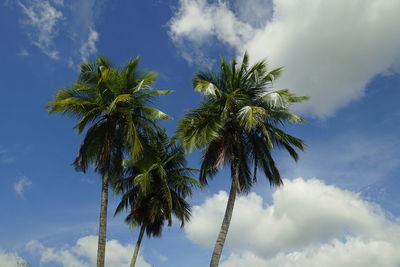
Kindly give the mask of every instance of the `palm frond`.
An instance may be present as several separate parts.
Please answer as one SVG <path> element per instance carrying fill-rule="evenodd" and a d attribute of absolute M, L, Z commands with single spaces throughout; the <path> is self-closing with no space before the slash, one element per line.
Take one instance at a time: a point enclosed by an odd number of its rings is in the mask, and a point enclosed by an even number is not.
<path fill-rule="evenodd" d="M 186 200 L 186 198 L 191 196 L 192 188 L 199 186 L 199 182 L 194 178 L 188 175 L 196 169 L 187 168 L 183 147 L 179 145 L 171 142 L 165 132 L 161 131 L 150 137 L 146 143 L 147 147 L 142 158 L 136 161 L 131 161 L 127 166 L 131 174 L 135 173 L 134 184 L 125 184 L 127 192 L 121 200 L 119 211 L 128 204 L 131 210 L 126 220 L 128 222 L 134 221 L 139 225 L 145 225 L 147 236 L 161 236 L 162 228 L 165 222 L 170 226 L 172 223 L 172 215 L 176 216 L 182 225 L 190 218 L 190 207 Z M 134 199 L 132 202 L 127 201 L 127 195 L 132 194 Z"/>
<path fill-rule="evenodd" d="M 240 165 L 238 191 L 247 192 L 257 179 L 257 170 L 261 168 L 272 185 L 280 185 L 282 181 L 279 172 L 271 155 L 272 149 L 276 147 L 286 149 L 296 162 L 298 158 L 297 149 L 304 150 L 304 144 L 302 140 L 287 134 L 277 126 L 284 126 L 288 123 L 302 123 L 306 120 L 288 111 L 291 105 L 309 99 L 305 96 L 298 96 L 288 90 L 275 90 L 274 85 L 275 80 L 279 78 L 282 72 L 282 67 L 268 71 L 266 61 L 262 60 L 250 66 L 247 51 L 239 65 L 234 58 L 228 64 L 222 57 L 219 70 L 214 72 L 210 70 L 197 72 L 193 81 L 193 89 L 203 94 L 203 101 L 198 108 L 190 110 L 179 122 L 176 136 L 187 150 L 202 149 L 203 153 L 200 171 L 200 179 L 201 184 L 207 184 L 207 180 L 215 175 L 223 163 L 229 162 L 231 168 L 232 176 L 238 167 L 232 169 L 233 165 Z M 251 163 L 254 168 L 250 171 Z"/>

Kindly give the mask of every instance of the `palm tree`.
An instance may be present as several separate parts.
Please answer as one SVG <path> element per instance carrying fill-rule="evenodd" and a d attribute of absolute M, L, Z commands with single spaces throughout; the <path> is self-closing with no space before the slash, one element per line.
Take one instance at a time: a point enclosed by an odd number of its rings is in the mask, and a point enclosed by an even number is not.
<path fill-rule="evenodd" d="M 170 93 L 172 91 L 150 91 L 156 75 L 151 72 L 141 72 L 138 68 L 139 57 L 129 61 L 121 70 L 113 67 L 107 59 L 99 56 L 94 64 L 89 62 L 81 64 L 79 77 L 71 88 L 58 90 L 53 101 L 49 102 L 47 106 L 50 114 L 57 113 L 78 119 L 78 123 L 74 127 L 80 135 L 87 128 L 86 133 L 77 156 L 73 164 L 78 171 L 86 172 L 90 164 L 102 177 L 101 204 L 100 211 L 97 263 L 98 267 L 104 267 L 106 236 L 106 226 L 109 181 L 120 177 L 122 170 L 122 161 L 126 156 L 136 159 L 141 156 L 143 148 L 143 141 L 150 135 L 156 132 L 158 128 L 155 119 L 168 119 L 167 115 L 157 109 L 148 106 L 156 96 Z"/>
<path fill-rule="evenodd" d="M 265 61 L 260 61 L 252 66 L 248 66 L 248 56 L 246 52 L 240 65 L 232 58 L 230 65 L 221 59 L 220 71 L 216 73 L 211 71 L 201 71 L 195 74 L 193 81 L 193 89 L 203 94 L 203 100 L 198 108 L 190 110 L 179 123 L 176 134 L 181 140 L 183 145 L 187 150 L 202 149 L 203 154 L 200 172 L 200 181 L 204 186 L 217 172 L 224 164 L 229 166 L 231 171 L 231 186 L 225 214 L 212 256 L 210 266 L 218 266 L 224 243 L 227 235 L 237 193 L 247 193 L 257 178 L 257 170 L 261 168 L 272 187 L 282 185 L 281 177 L 271 154 L 273 147 L 284 148 L 297 162 L 298 156 L 295 148 L 303 150 L 304 145 L 303 141 L 284 132 L 280 127 L 291 122 L 305 122 L 302 118 L 290 113 L 288 109 L 290 104 L 303 101 L 308 97 L 298 97 L 287 90 L 273 90 L 273 81 L 280 76 L 282 68 L 274 69 L 268 73 Z"/>
<path fill-rule="evenodd" d="M 157 237 L 161 236 L 163 227 L 165 222 L 171 227 L 173 214 L 181 223 L 181 227 L 190 219 L 190 207 L 186 200 L 192 194 L 192 187 L 199 185 L 197 180 L 191 177 L 192 169 L 186 167 L 186 161 L 183 147 L 170 142 L 169 139 L 165 133 L 160 132 L 156 137 L 151 140 L 144 156 L 138 161 L 128 163 L 129 178 L 126 179 L 116 187 L 119 191 L 124 193 L 120 203 L 117 207 L 115 215 L 125 209 L 129 210 L 129 213 L 125 220 L 130 226 L 140 226 L 140 231 L 132 258 L 130 266 L 134 267 L 137 258 L 144 231 L 150 239 L 151 236 Z"/>

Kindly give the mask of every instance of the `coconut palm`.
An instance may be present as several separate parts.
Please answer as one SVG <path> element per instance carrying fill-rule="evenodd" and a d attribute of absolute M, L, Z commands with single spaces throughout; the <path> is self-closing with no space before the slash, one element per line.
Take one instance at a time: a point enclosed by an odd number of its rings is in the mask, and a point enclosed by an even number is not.
<path fill-rule="evenodd" d="M 299 123 L 305 120 L 289 112 L 288 108 L 291 104 L 305 100 L 308 97 L 299 97 L 287 90 L 274 90 L 273 82 L 281 73 L 282 67 L 268 72 L 265 60 L 249 66 L 247 52 L 241 64 L 237 64 L 236 60 L 232 59 L 229 65 L 221 58 L 220 72 L 206 71 L 201 71 L 195 74 L 193 81 L 193 89 L 203 94 L 203 100 L 198 108 L 190 110 L 179 123 L 176 134 L 181 140 L 183 145 L 187 150 L 202 149 L 203 154 L 200 172 L 200 183 L 205 184 L 217 173 L 219 168 L 225 165 L 229 166 L 231 171 L 231 186 L 225 214 L 212 256 L 210 266 L 218 266 L 224 243 L 227 235 L 237 193 L 247 193 L 257 178 L 257 172 L 259 168 L 263 171 L 271 186 L 278 186 L 283 183 L 271 153 L 274 147 L 286 149 L 294 160 L 298 159 L 297 149 L 304 150 L 304 144 L 302 140 L 286 133 L 280 128 L 287 123 L 295 122 Z"/>
<path fill-rule="evenodd" d="M 124 192 L 120 203 L 117 207 L 115 215 L 127 208 L 129 213 L 125 220 L 130 226 L 140 226 L 140 231 L 130 265 L 132 267 L 135 265 L 144 231 L 150 239 L 151 236 L 157 237 L 161 236 L 163 227 L 166 222 L 171 227 L 173 214 L 180 222 L 182 228 L 190 217 L 190 207 L 186 199 L 191 196 L 192 187 L 199 185 L 197 180 L 191 177 L 192 169 L 186 167 L 186 163 L 184 151 L 181 146 L 172 144 L 166 134 L 160 132 L 156 137 L 151 139 L 144 155 L 140 160 L 128 163 L 128 169 L 129 177 L 119 183 L 115 188 L 121 192 Z"/>
<path fill-rule="evenodd" d="M 78 123 L 74 127 L 80 135 L 86 128 L 87 130 L 78 154 L 73 164 L 77 171 L 87 171 L 89 164 L 93 166 L 95 171 L 101 175 L 102 183 L 97 262 L 98 267 L 104 267 L 105 252 L 108 191 L 110 180 L 120 177 L 122 170 L 122 160 L 126 157 L 137 159 L 142 153 L 144 140 L 150 135 L 155 133 L 159 128 L 156 123 L 155 119 L 168 119 L 167 115 L 157 109 L 148 106 L 156 96 L 170 93 L 172 91 L 152 91 L 151 87 L 156 76 L 153 72 L 141 72 L 138 68 L 139 58 L 130 61 L 121 69 L 115 68 L 105 57 L 98 57 L 95 63 L 88 62 L 81 64 L 79 77 L 71 88 L 58 90 L 53 101 L 48 103 L 47 107 L 50 114 L 57 113 L 78 119 Z"/>

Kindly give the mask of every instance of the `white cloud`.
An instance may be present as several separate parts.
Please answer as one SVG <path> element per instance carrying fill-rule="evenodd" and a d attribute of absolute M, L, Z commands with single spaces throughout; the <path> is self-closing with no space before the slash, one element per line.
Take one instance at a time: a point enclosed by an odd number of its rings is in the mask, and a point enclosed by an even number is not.
<path fill-rule="evenodd" d="M 61 59 L 72 68 L 77 67 L 75 63 L 86 59 L 97 52 L 97 48 L 96 44 L 99 38 L 99 35 L 95 28 L 96 13 L 103 4 L 103 1 L 90 0 L 82 1 L 75 0 L 64 3 L 64 0 L 47 0 L 43 1 L 37 0 L 21 0 L 21 2 L 17 2 L 21 8 L 25 18 L 24 23 L 28 35 L 34 45 L 38 47 L 48 56 L 53 59 Z"/>
<path fill-rule="evenodd" d="M 32 181 L 27 177 L 25 176 L 21 176 L 19 180 L 14 185 L 14 189 L 16 193 L 17 194 L 22 197 L 25 189 L 30 186 L 32 185 Z"/>
<path fill-rule="evenodd" d="M 229 8 L 228 4 L 221 1 L 214 5 L 209 5 L 206 0 L 181 0 L 181 9 L 170 22 L 171 32 L 173 39 L 184 37 L 196 42 L 203 41 L 205 36 L 211 35 L 215 35 L 220 39 L 231 45 L 236 46 L 241 45 L 242 41 L 249 38 L 252 31 L 251 26 L 238 20 L 236 16 Z"/>
<path fill-rule="evenodd" d="M 293 180 L 285 180 L 285 185 L 273 192 L 273 203 L 269 206 L 264 204 L 262 198 L 253 192 L 246 196 L 242 196 L 237 199 L 225 249 L 232 252 L 222 266 L 226 267 L 241 266 L 284 266 L 288 267 L 301 266 L 361 266 L 365 267 L 374 266 L 395 266 L 400 263 L 400 257 L 398 253 L 400 246 L 400 223 L 388 220 L 378 206 L 361 199 L 358 194 L 332 186 L 326 185 L 322 181 L 315 179 L 306 180 L 300 178 Z M 193 207 L 193 215 L 189 224 L 185 228 L 186 236 L 195 243 L 211 248 L 214 242 L 221 223 L 227 199 L 227 192 L 221 192 L 207 199 L 202 205 Z M 360 261 L 360 255 L 369 255 L 364 258 Z"/>
<path fill-rule="evenodd" d="M 170 22 L 170 36 L 189 59 L 191 48 L 195 51 L 201 50 L 202 44 L 209 43 L 214 38 L 234 48 L 240 57 L 247 49 L 253 61 L 267 58 L 275 66 L 285 66 L 285 73 L 275 86 L 294 90 L 298 95 L 311 95 L 311 100 L 301 105 L 300 111 L 322 117 L 329 117 L 338 109 L 361 97 L 364 93 L 367 83 L 377 74 L 384 73 L 400 59 L 400 37 L 397 33 L 400 23 L 400 18 L 397 13 L 400 8 L 400 2 L 396 0 L 379 1 L 375 0 L 335 1 L 313 0 L 296 1 L 286 0 L 274 0 L 272 19 L 270 14 L 271 6 L 268 1 L 256 1 L 246 2 L 248 11 L 239 8 L 236 0 L 236 8 L 232 8 L 224 1 L 208 2 L 204 0 L 181 0 L 179 8 Z M 259 23 L 255 23 L 253 18 L 247 14 L 252 14 L 251 10 L 259 10 L 256 16 Z"/>
<path fill-rule="evenodd" d="M 15 253 L 8 253 L 0 249 L 0 266 L 5 267 L 14 267 L 25 266 L 22 264 L 26 264 L 26 261 L 25 261 L 19 256 Z"/>
<path fill-rule="evenodd" d="M 97 245 L 97 236 L 86 236 L 77 240 L 76 244 L 73 246 L 63 246 L 59 248 L 54 248 L 46 247 L 38 241 L 33 240 L 27 244 L 27 248 L 33 253 L 40 253 L 40 263 L 58 263 L 65 267 L 91 267 L 96 265 Z M 129 265 L 133 251 L 133 245 L 130 244 L 125 246 L 120 243 L 116 240 L 108 240 L 106 246 L 106 256 L 105 265 L 111 267 L 120 267 Z M 137 267 L 151 267 L 151 265 L 144 261 L 143 257 L 140 254 L 137 260 Z"/>
<path fill-rule="evenodd" d="M 41 1 L 33 0 L 29 1 L 25 4 L 18 2 L 22 9 L 22 10 L 26 17 L 25 23 L 28 24 L 33 31 L 29 33 L 29 35 L 34 45 L 40 48 L 45 54 L 51 58 L 55 59 L 59 59 L 59 52 L 56 48 L 54 44 L 54 39 L 58 33 L 58 29 L 57 25 L 63 18 L 63 13 L 59 10 L 52 6 L 50 2 L 46 1 Z"/>
<path fill-rule="evenodd" d="M 220 40 L 234 47 L 239 46 L 245 40 L 250 40 L 253 34 L 252 28 L 249 24 L 239 21 L 236 15 L 229 8 L 227 3 L 220 1 L 212 6 L 205 0 L 181 0 L 180 4 L 180 8 L 170 22 L 170 35 L 175 44 L 182 49 L 181 53 L 188 61 L 193 62 L 194 59 L 204 58 L 201 46 L 205 45 L 210 42 L 206 38 L 215 36 Z M 184 47 L 187 45 L 186 41 L 193 45 L 187 49 Z"/>
<path fill-rule="evenodd" d="M 327 267 L 392 267 L 397 266 L 400 262 L 400 256 L 398 253 L 399 246 L 383 241 L 366 241 L 359 238 L 350 238 L 344 241 L 334 240 L 328 244 L 324 244 L 320 246 L 310 247 L 298 252 L 284 254 L 282 253 L 270 259 L 265 259 L 250 252 L 246 252 L 241 255 L 235 254 L 230 255 L 228 259 L 221 264 L 221 267 L 239 267 L 243 266 L 274 267 L 318 267 L 322 266 Z"/>
<path fill-rule="evenodd" d="M 80 51 L 81 59 L 83 60 L 87 60 L 87 58 L 91 55 L 96 53 L 97 51 L 96 42 L 98 41 L 99 35 L 98 33 L 91 28 L 90 28 L 87 41 L 81 44 Z"/>
<path fill-rule="evenodd" d="M 96 0 L 79 1 L 75 0 L 70 3 L 71 18 L 72 17 L 70 25 L 70 38 L 74 41 L 74 45 L 76 45 L 76 55 L 74 55 L 74 63 L 87 60 L 89 57 L 97 52 L 97 44 L 99 37 L 99 33 L 95 29 L 95 22 L 97 18 L 98 14 L 103 7 L 104 1 Z M 72 67 L 76 69 L 76 66 Z"/>

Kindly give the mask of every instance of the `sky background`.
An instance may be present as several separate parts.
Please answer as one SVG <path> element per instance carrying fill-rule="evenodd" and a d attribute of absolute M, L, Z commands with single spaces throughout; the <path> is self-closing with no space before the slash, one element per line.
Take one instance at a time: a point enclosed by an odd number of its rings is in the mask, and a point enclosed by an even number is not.
<path fill-rule="evenodd" d="M 229 1 L 181 0 L 112 1 L 108 0 L 1 0 L 0 5 L 0 90 L 2 94 L 0 148 L 0 267 L 16 266 L 25 261 L 34 266 L 94 266 L 96 256 L 98 217 L 100 194 L 100 177 L 93 173 L 76 173 L 71 165 L 82 139 L 72 128 L 74 120 L 57 116 L 48 116 L 45 106 L 52 98 L 57 89 L 70 86 L 77 77 L 79 62 L 93 59 L 98 55 L 107 56 L 116 66 L 122 66 L 131 58 L 141 56 L 141 68 L 159 73 L 155 88 L 175 90 L 173 94 L 160 98 L 156 105 L 175 119 L 162 123 L 170 135 L 185 111 L 196 106 L 201 97 L 191 89 L 192 74 L 201 67 L 217 68 L 219 56 L 241 58 L 247 50 L 252 62 L 267 58 L 270 68 L 285 66 L 283 76 L 274 84 L 277 89 L 288 88 L 299 95 L 309 95 L 311 100 L 295 107 L 293 111 L 305 117 L 307 124 L 287 126 L 288 132 L 305 140 L 308 146 L 296 165 L 285 152 L 273 152 L 285 181 L 285 186 L 271 190 L 262 177 L 249 195 L 238 198 L 221 263 L 222 267 L 250 266 L 283 267 L 317 266 L 400 267 L 400 151 L 400 107 L 400 34 L 399 0 L 301 0 L 233 0 Z M 138 267 L 207 266 L 225 208 L 229 183 L 229 172 L 222 170 L 205 190 L 195 192 L 191 202 L 194 206 L 192 219 L 185 229 L 180 229 L 178 224 L 164 230 L 162 238 L 143 240 Z M 123 223 L 123 215 L 112 218 L 119 197 L 110 197 L 106 267 L 127 266 L 138 234 Z M 198 152 L 188 155 L 190 167 L 198 167 L 200 158 Z"/>

